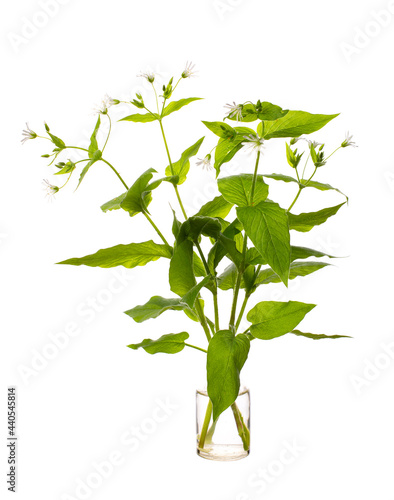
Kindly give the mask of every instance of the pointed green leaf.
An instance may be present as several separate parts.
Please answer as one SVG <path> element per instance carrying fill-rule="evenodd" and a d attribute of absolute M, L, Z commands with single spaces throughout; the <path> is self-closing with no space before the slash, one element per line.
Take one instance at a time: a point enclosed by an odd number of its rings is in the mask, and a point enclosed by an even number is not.
<path fill-rule="evenodd" d="M 270 178 L 276 180 L 287 182 L 294 182 L 298 184 L 298 183 L 297 179 L 293 178 L 293 177 L 281 174 L 277 174 L 273 173 L 275 174 L 264 174 L 263 177 Z"/>
<path fill-rule="evenodd" d="M 142 266 L 151 261 L 155 261 L 161 257 L 171 258 L 172 254 L 172 248 L 168 246 L 156 244 L 151 239 L 150 241 L 138 243 L 133 243 L 125 245 L 119 245 L 105 249 L 100 250 L 94 254 L 79 258 L 73 258 L 58 263 L 58 264 L 78 265 L 85 265 L 91 267 L 95 267 L 110 268 L 118 266 L 123 266 L 127 268 L 133 268 L 137 266 Z"/>
<path fill-rule="evenodd" d="M 326 184 L 311 180 L 309 181 L 306 179 L 301 179 L 301 184 L 302 184 L 307 187 L 311 187 L 317 189 L 321 191 L 334 190 L 343 195 L 348 200 L 348 196 L 338 189 L 334 187 L 329 184 Z"/>
<path fill-rule="evenodd" d="M 304 134 L 309 134 L 320 129 L 333 119 L 339 115 L 337 114 L 330 115 L 316 114 L 312 114 L 301 111 L 289 111 L 285 116 L 274 121 L 263 121 L 262 129 L 264 139 L 291 137 L 298 137 Z"/>
<path fill-rule="evenodd" d="M 131 344 L 127 346 L 135 350 L 139 348 L 143 348 L 146 352 L 150 354 L 163 353 L 172 354 L 177 353 L 183 350 L 185 346 L 185 340 L 189 339 L 189 334 L 185 332 L 183 332 L 176 334 L 169 334 L 161 336 L 158 340 L 144 339 L 140 344 Z"/>
<path fill-rule="evenodd" d="M 196 285 L 196 282 L 193 267 L 194 269 L 193 258 L 193 242 L 185 238 L 181 243 L 176 243 L 173 255 L 171 259 L 169 274 L 169 282 L 171 291 L 180 296 L 183 296 Z"/>
<path fill-rule="evenodd" d="M 184 303 L 178 298 L 165 298 L 158 296 L 153 296 L 146 304 L 137 306 L 129 310 L 124 313 L 134 319 L 138 324 L 147 320 L 156 318 L 168 310 L 183 310 L 189 306 L 185 303 Z"/>
<path fill-rule="evenodd" d="M 50 136 L 51 140 L 56 147 L 60 149 L 65 149 L 66 147 L 65 143 L 58 137 L 49 132 L 49 130 L 47 130 L 48 135 Z"/>
<path fill-rule="evenodd" d="M 203 216 L 224 218 L 227 216 L 233 206 L 233 204 L 229 202 L 222 196 L 216 196 L 213 200 L 208 202 L 205 205 L 204 204 L 196 215 L 199 216 Z"/>
<path fill-rule="evenodd" d="M 217 331 L 209 343 L 207 358 L 208 395 L 212 402 L 213 406 L 213 420 L 215 421 L 221 413 L 234 403 L 237 398 L 240 387 L 240 372 L 248 356 L 250 345 L 249 339 L 244 335 L 239 335 L 235 336 L 228 330 Z"/>
<path fill-rule="evenodd" d="M 310 274 L 326 267 L 330 265 L 330 264 L 323 262 L 293 262 L 290 266 L 289 280 L 294 279 L 298 277 L 304 277 Z M 262 284 L 277 283 L 281 282 L 279 277 L 270 267 L 265 269 L 261 270 L 255 281 L 255 287 Z"/>
<path fill-rule="evenodd" d="M 93 158 L 94 153 L 98 150 L 97 135 L 101 122 L 100 114 L 99 113 L 98 118 L 95 127 L 90 139 L 90 144 L 88 150 L 88 154 L 91 159 Z"/>
<path fill-rule="evenodd" d="M 246 233 L 262 256 L 279 276 L 287 287 L 288 282 L 290 263 L 290 240 L 289 229 L 286 211 L 281 208 L 278 204 L 270 202 L 262 202 L 255 206 L 237 208 L 237 212 L 238 218 L 243 225 Z"/>
<path fill-rule="evenodd" d="M 53 175 L 60 175 L 69 174 L 73 172 L 74 171 L 76 167 L 74 163 L 70 160 L 58 171 Z"/>
<path fill-rule="evenodd" d="M 181 300 L 183 303 L 187 304 L 190 309 L 193 309 L 194 305 L 195 302 L 199 294 L 201 289 L 205 286 L 212 280 L 212 276 L 208 275 L 210 276 L 207 276 L 196 285 L 183 296 Z"/>
<path fill-rule="evenodd" d="M 194 156 L 198 153 L 200 147 L 204 139 L 204 136 L 194 144 L 183 152 L 180 159 L 171 166 L 167 166 L 165 172 L 167 176 L 178 176 L 179 178 L 177 184 L 181 184 L 185 181 L 190 168 L 190 158 Z"/>
<path fill-rule="evenodd" d="M 300 232 L 307 232 L 311 230 L 314 226 L 320 225 L 327 221 L 328 218 L 336 214 L 338 211 L 346 202 L 345 202 L 336 206 L 323 209 L 317 212 L 306 213 L 302 213 L 298 215 L 288 213 L 289 225 L 290 229 L 296 230 Z"/>
<path fill-rule="evenodd" d="M 97 161 L 101 159 L 101 156 L 102 154 L 100 150 L 97 150 L 93 155 L 93 157 L 86 165 L 83 169 L 80 175 L 79 181 L 76 189 L 78 189 L 78 188 L 92 165 Z"/>
<path fill-rule="evenodd" d="M 306 337 L 314 340 L 329 339 L 347 338 L 351 338 L 353 337 L 342 335 L 335 335 L 329 336 L 322 334 L 320 334 L 304 333 L 298 330 L 293 330 L 291 333 L 295 335 L 300 336 Z"/>
<path fill-rule="evenodd" d="M 192 98 L 188 98 L 177 100 L 179 101 L 174 101 L 168 104 L 165 108 L 162 116 L 164 117 L 178 110 L 179 110 L 186 105 L 192 102 L 197 100 L 201 100 L 203 98 L 194 97 Z"/>
<path fill-rule="evenodd" d="M 101 210 L 104 212 L 120 209 L 122 201 L 123 201 L 127 194 L 127 191 L 119 196 L 107 202 L 101 206 Z"/>
<path fill-rule="evenodd" d="M 290 332 L 300 323 L 307 313 L 311 311 L 316 306 L 313 304 L 308 304 L 294 301 L 284 302 L 264 301 L 259 303 L 249 311 L 247 318 L 252 324 L 250 331 L 254 337 L 265 340 L 276 338 Z"/>
<path fill-rule="evenodd" d="M 240 135 L 235 138 L 231 140 L 226 138 L 219 139 L 218 144 L 215 150 L 215 158 L 214 167 L 216 171 L 216 177 L 219 175 L 221 166 L 225 163 L 230 161 L 235 155 L 243 146 L 242 141 L 244 141 L 243 135 Z"/>
<path fill-rule="evenodd" d="M 202 121 L 203 124 L 211 131 L 216 135 L 222 138 L 227 138 L 231 136 L 233 134 L 235 135 L 236 133 L 233 127 L 224 122 L 214 122 Z"/>
<path fill-rule="evenodd" d="M 138 122 L 142 123 L 151 122 L 159 119 L 158 115 L 154 113 L 149 113 L 143 114 L 137 113 L 125 117 L 118 121 L 127 121 Z"/>
<path fill-rule="evenodd" d="M 305 259 L 312 256 L 315 257 L 322 257 L 337 258 L 337 257 L 312 249 L 304 247 L 296 246 L 291 246 L 291 259 L 292 261 L 300 259 Z"/>
<path fill-rule="evenodd" d="M 225 199 L 229 202 L 242 207 L 250 205 L 250 198 L 254 175 L 252 174 L 240 174 L 231 176 L 218 179 L 218 188 Z M 265 183 L 262 175 L 257 175 L 253 201 L 255 205 L 267 199 L 268 194 L 268 185 Z"/>
<path fill-rule="evenodd" d="M 121 208 L 128 212 L 129 212 L 130 216 L 134 216 L 139 213 L 147 210 L 152 198 L 151 194 L 151 190 L 146 189 L 156 170 L 152 168 L 150 168 L 143 173 L 134 183 L 130 188 L 127 193 L 125 197 L 121 203 Z"/>

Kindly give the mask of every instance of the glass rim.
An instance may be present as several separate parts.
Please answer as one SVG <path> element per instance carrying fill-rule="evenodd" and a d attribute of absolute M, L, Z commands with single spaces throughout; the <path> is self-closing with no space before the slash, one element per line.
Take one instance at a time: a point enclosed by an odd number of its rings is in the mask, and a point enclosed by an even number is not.
<path fill-rule="evenodd" d="M 249 393 L 249 388 L 248 388 L 245 386 L 241 386 L 237 397 L 239 397 L 247 393 Z M 196 394 L 198 394 L 202 396 L 208 397 L 208 394 L 206 389 L 197 389 L 196 392 Z"/>

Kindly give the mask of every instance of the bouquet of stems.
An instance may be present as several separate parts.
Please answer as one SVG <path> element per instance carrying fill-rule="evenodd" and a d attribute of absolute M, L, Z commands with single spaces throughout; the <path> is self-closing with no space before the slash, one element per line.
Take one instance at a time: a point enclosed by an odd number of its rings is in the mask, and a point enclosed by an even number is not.
<path fill-rule="evenodd" d="M 290 280 L 316 272 L 329 265 L 323 258 L 334 258 L 320 251 L 291 244 L 291 231 L 307 232 L 336 214 L 346 201 L 315 212 L 294 214 L 292 210 L 305 189 L 341 191 L 314 178 L 336 151 L 355 145 L 350 135 L 330 154 L 326 155 L 325 145 L 302 137 L 319 130 L 337 116 L 289 110 L 265 101 L 228 104 L 224 120 L 202 122 L 218 139 L 215 147 L 195 164 L 216 171 L 218 195 L 193 214 L 187 214 L 182 201 L 180 188 L 187 179 L 191 159 L 198 154 L 204 139 L 200 138 L 184 151 L 176 162 L 172 158 L 164 127 L 167 117 L 200 98 L 195 97 L 173 100 L 174 93 L 181 81 L 194 75 L 194 66 L 188 63 L 175 85 L 173 78 L 158 93 L 153 72 L 140 75 L 151 85 L 154 107 L 147 105 L 139 92 L 127 105 L 139 109 L 119 121 L 138 123 L 152 123 L 160 128 L 167 165 L 161 177 L 151 167 L 129 185 L 104 155 L 111 132 L 110 108 L 124 102 L 106 96 L 100 108 L 88 148 L 69 145 L 53 134 L 46 123 L 46 137 L 39 136 L 27 126 L 22 142 L 39 137 L 49 140 L 54 149 L 43 158 L 50 158 L 57 170 L 55 175 L 67 177 L 61 188 L 45 180 L 46 191 L 52 196 L 65 186 L 82 165 L 77 188 L 98 162 L 104 162 L 118 177 L 123 189 L 119 196 L 103 204 L 101 208 L 104 213 L 124 209 L 131 217 L 142 216 L 157 232 L 157 241 L 134 242 L 100 250 L 88 256 L 65 260 L 59 264 L 108 268 L 121 265 L 129 269 L 161 259 L 169 260 L 169 285 L 173 297 L 152 296 L 148 302 L 130 309 L 125 313 L 137 323 L 158 317 L 167 311 L 183 311 L 191 321 L 200 323 L 207 343 L 206 349 L 190 343 L 187 331 L 167 333 L 156 339 L 147 339 L 127 346 L 133 349 L 143 349 L 150 354 L 162 353 L 173 354 L 181 352 L 185 347 L 199 350 L 206 354 L 208 404 L 202 430 L 198 437 L 200 449 L 212 438 L 218 418 L 230 406 L 245 450 L 249 448 L 249 431 L 236 404 L 240 386 L 240 372 L 247 358 L 252 340 L 271 340 L 288 333 L 313 339 L 335 339 L 344 336 L 307 333 L 297 329 L 298 325 L 316 305 L 294 301 L 261 301 L 247 312 L 248 327 L 242 332 L 238 331 L 252 294 L 259 293 L 263 285 L 282 282 L 287 287 Z M 152 218 L 148 208 L 155 194 L 160 199 L 160 187 L 164 181 L 172 185 L 178 209 L 169 214 L 172 237 L 159 228 Z M 264 148 L 270 140 L 288 138 L 284 146 L 290 175 L 275 173 L 259 173 Z M 249 149 L 255 172 L 228 176 L 221 175 L 222 166 L 234 158 L 241 149 Z M 284 207 L 269 198 L 269 181 L 291 183 L 295 188 L 294 199 Z M 233 291 L 232 310 L 220 310 L 219 291 Z M 70 149 L 79 149 L 84 158 L 76 162 L 58 158 Z M 108 120 L 108 131 L 104 142 L 100 147 L 97 137 L 103 119 Z M 207 300 L 212 300 L 214 316 L 209 319 L 205 308 Z M 202 251 L 208 244 L 210 250 Z"/>

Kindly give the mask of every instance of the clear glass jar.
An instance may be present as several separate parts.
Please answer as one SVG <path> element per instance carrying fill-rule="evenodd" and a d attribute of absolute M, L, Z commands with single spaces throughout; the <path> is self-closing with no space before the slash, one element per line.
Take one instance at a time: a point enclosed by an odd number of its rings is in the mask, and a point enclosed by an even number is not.
<path fill-rule="evenodd" d="M 212 420 L 212 405 L 205 389 L 196 391 L 196 413 L 197 435 L 197 454 L 203 458 L 211 460 L 222 461 L 229 461 L 238 460 L 247 457 L 250 451 L 250 396 L 249 391 L 246 387 L 241 387 L 238 397 L 234 404 L 222 413 L 214 423 Z"/>

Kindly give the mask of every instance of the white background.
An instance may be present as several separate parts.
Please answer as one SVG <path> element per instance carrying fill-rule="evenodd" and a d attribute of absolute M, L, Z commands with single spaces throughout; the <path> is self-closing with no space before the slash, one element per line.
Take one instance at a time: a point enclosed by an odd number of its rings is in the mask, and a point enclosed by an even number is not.
<path fill-rule="evenodd" d="M 18 386 L 19 483 L 18 494 L 21 499 L 118 498 L 153 498 L 230 500 L 302 498 L 306 500 L 344 498 L 392 500 L 394 359 L 385 354 L 384 346 L 394 346 L 392 318 L 394 169 L 391 151 L 393 94 L 392 57 L 394 7 L 387 1 L 292 1 L 224 0 L 127 2 L 95 0 L 51 2 L 51 16 L 45 15 L 42 2 L 25 0 L 1 3 L 2 94 L 0 211 L 1 313 L 2 348 L 1 353 L 2 491 L 6 490 L 6 387 Z M 242 378 L 252 391 L 252 451 L 249 458 L 235 463 L 212 463 L 195 455 L 194 390 L 204 383 L 204 354 L 191 350 L 170 357 L 128 350 L 126 344 L 186 329 L 196 344 L 204 346 L 202 330 L 176 311 L 137 326 L 121 312 L 156 295 L 171 296 L 166 283 L 168 260 L 132 270 L 55 266 L 55 262 L 120 243 L 158 239 L 144 219 L 117 212 L 102 214 L 99 205 L 122 192 L 122 185 L 103 163 L 94 166 L 76 193 L 76 175 L 51 205 L 45 200 L 41 178 L 58 181 L 40 155 L 49 151 L 47 141 L 29 141 L 20 148 L 21 131 L 28 120 L 32 129 L 42 134 L 44 118 L 53 132 L 69 143 L 85 145 L 96 120 L 90 111 L 106 92 L 118 99 L 130 99 L 140 89 L 148 102 L 151 97 L 137 72 L 148 69 L 161 73 L 163 79 L 179 75 L 188 59 L 197 64 L 199 77 L 182 82 L 175 97 L 200 96 L 206 98 L 167 118 L 167 135 L 174 158 L 204 134 L 203 155 L 216 141 L 199 120 L 222 120 L 225 102 L 265 99 L 286 108 L 341 115 L 313 137 L 335 148 L 349 128 L 360 148 L 340 150 L 315 179 L 335 185 L 351 198 L 334 219 L 306 234 L 295 234 L 296 242 L 349 258 L 334 261 L 335 266 L 293 282 L 287 292 L 283 286 L 269 285 L 259 291 L 255 300 L 298 300 L 319 304 L 302 325 L 304 330 L 319 333 L 352 335 L 354 340 L 314 341 L 289 335 L 273 341 L 254 343 Z M 167 162 L 156 124 L 117 123 L 105 155 L 120 171 L 129 184 L 150 166 L 163 173 Z M 214 175 L 192 164 L 188 183 L 180 188 L 190 214 L 214 195 Z M 170 239 L 171 206 L 177 206 L 169 186 L 161 186 L 159 199 L 152 203 L 152 216 Z M 132 449 L 125 442 L 125 431 L 142 426 L 151 430 L 158 399 L 177 407 Z M 291 174 L 284 155 L 284 140 L 268 142 L 261 171 Z M 293 211 L 313 211 L 343 201 L 338 193 L 305 193 Z M 287 206 L 294 195 L 294 186 L 277 183 L 269 195 Z M 100 482 L 93 464 L 108 461 L 117 450 L 121 461 Z M 252 170 L 252 158 L 242 155 L 223 169 L 224 174 Z M 50 352 L 54 334 L 78 329 L 63 348 Z M 300 450 L 292 463 L 280 465 L 282 451 L 295 440 Z M 221 300 L 223 324 L 229 313 L 231 295 L 228 291 Z M 111 110 L 114 120 L 132 112 L 120 106 Z M 76 491 L 80 483 L 90 483 L 90 489 Z M 374 13 L 391 9 L 376 22 Z M 93 309 L 92 298 L 101 310 Z"/>

